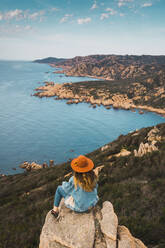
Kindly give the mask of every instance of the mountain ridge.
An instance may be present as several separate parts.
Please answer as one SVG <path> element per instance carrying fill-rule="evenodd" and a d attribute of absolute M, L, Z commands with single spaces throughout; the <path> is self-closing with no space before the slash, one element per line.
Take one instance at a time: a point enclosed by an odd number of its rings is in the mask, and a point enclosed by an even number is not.
<path fill-rule="evenodd" d="M 71 59 L 64 59 L 62 62 L 61 59 L 54 58 L 55 61 L 53 63 L 52 59 L 47 58 L 39 61 L 42 63 L 48 63 L 52 65 L 52 66 L 63 67 L 66 75 L 71 76 L 86 76 L 86 75 L 102 77 L 105 79 L 120 79 L 145 77 L 150 73 L 152 75 L 159 72 L 160 73 L 164 72 L 165 66 L 165 56 L 163 55 L 158 56 L 152 55 L 89 55 L 87 56 L 77 56 Z"/>
<path fill-rule="evenodd" d="M 109 106 L 112 105 L 116 108 L 122 108 L 127 109 L 136 108 L 140 108 L 164 114 L 165 112 L 165 56 L 144 55 L 140 56 L 130 55 L 91 55 L 82 57 L 78 56 L 72 59 L 67 59 L 61 62 L 49 63 L 52 66 L 62 68 L 62 70 L 55 71 L 54 73 L 63 73 L 67 76 L 80 76 L 93 77 L 102 80 L 100 81 L 89 81 L 84 82 L 63 84 L 61 91 L 56 89 L 62 86 L 57 84 L 55 85 L 51 85 L 46 81 L 46 86 L 40 87 L 35 90 L 39 91 L 33 95 L 43 97 L 55 96 L 60 99 L 69 99 L 74 103 L 85 101 L 96 105 L 101 104 Z"/>

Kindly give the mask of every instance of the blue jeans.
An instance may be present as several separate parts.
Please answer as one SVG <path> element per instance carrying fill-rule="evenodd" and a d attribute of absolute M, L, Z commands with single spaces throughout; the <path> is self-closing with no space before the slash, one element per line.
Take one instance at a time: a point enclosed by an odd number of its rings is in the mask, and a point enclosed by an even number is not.
<path fill-rule="evenodd" d="M 54 201 L 54 206 L 58 207 L 62 198 L 64 197 L 65 199 L 66 194 L 64 190 L 63 190 L 61 186 L 58 186 L 55 194 Z"/>

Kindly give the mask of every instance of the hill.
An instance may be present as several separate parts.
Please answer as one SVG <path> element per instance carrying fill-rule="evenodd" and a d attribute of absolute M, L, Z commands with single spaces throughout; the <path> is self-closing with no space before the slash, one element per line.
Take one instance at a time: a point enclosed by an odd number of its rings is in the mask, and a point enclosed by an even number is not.
<path fill-rule="evenodd" d="M 69 76 L 85 76 L 87 75 L 112 80 L 139 78 L 146 80 L 150 83 L 151 79 L 157 76 L 157 80 L 159 79 L 162 83 L 162 77 L 165 78 L 165 56 L 158 56 L 144 55 L 140 56 L 134 55 L 90 55 L 88 56 L 77 56 L 71 59 L 66 59 L 48 58 L 39 60 L 40 63 L 50 63 L 55 66 L 62 67 L 64 68 L 64 72 Z M 34 61 L 38 62 L 38 60 Z"/>
<path fill-rule="evenodd" d="M 60 63 L 65 61 L 67 59 L 61 58 L 49 57 L 47 58 L 34 60 L 33 62 L 38 63 L 43 63 L 52 64 L 60 62 Z"/>
<path fill-rule="evenodd" d="M 159 124 L 154 128 L 152 127 L 144 128 L 128 134 L 119 136 L 118 139 L 86 155 L 94 161 L 96 167 L 100 170 L 99 177 L 99 206 L 106 200 L 111 201 L 118 216 L 119 220 L 119 224 L 127 226 L 133 235 L 141 240 L 150 248 L 164 248 L 165 246 L 165 184 L 165 124 Z M 47 213 L 52 207 L 54 195 L 57 186 L 64 180 L 69 180 L 71 170 L 69 161 L 57 166 L 36 171 L 3 177 L 0 177 L 0 247 L 25 248 L 37 248 L 39 243 L 39 236 Z"/>
<path fill-rule="evenodd" d="M 62 67 L 63 71 L 55 71 L 55 73 L 64 73 L 68 76 L 88 76 L 97 78 L 102 80 L 76 83 L 63 84 L 61 91 L 54 88 L 53 83 L 51 89 L 49 84 L 44 87 L 39 87 L 34 95 L 40 97 L 47 96 L 56 96 L 60 99 L 73 99 L 77 102 L 90 102 L 93 104 L 102 104 L 106 106 L 112 105 L 116 108 L 125 108 L 123 109 L 139 108 L 157 112 L 158 113 L 165 114 L 165 56 L 158 56 L 142 55 L 144 56 L 127 55 L 123 56 L 119 55 L 89 55 L 91 56 L 80 57 L 76 57 L 72 59 L 67 59 L 63 61 L 52 62 L 51 65 L 57 67 Z"/>

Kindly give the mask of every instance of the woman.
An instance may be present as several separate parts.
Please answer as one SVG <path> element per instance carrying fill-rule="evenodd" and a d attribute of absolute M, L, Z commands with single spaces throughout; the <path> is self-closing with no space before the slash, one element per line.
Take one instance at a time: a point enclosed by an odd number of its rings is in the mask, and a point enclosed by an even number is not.
<path fill-rule="evenodd" d="M 97 178 L 93 170 L 94 166 L 94 165 L 93 161 L 85 156 L 81 155 L 80 156 L 76 158 L 71 161 L 71 166 L 73 171 L 73 175 L 70 179 L 69 182 L 63 182 L 61 186 L 58 186 L 55 194 L 54 205 L 54 206 L 51 212 L 55 217 L 57 217 L 59 212 L 59 205 L 62 198 L 63 196 L 66 207 L 67 207 L 77 212 L 84 212 L 91 208 L 95 206 L 98 200 L 97 191 Z"/>

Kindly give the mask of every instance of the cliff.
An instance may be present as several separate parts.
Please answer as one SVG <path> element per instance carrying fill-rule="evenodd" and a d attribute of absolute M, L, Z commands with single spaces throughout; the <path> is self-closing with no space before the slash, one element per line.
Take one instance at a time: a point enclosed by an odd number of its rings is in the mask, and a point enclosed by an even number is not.
<path fill-rule="evenodd" d="M 118 225 L 118 219 L 114 211 L 113 206 L 110 202 L 106 201 L 103 205 L 102 209 L 96 206 L 93 210 L 91 210 L 87 213 L 77 213 L 72 211 L 65 207 L 64 203 L 61 204 L 60 214 L 56 220 L 49 211 L 46 218 L 40 237 L 40 243 L 39 248 L 103 248 L 148 248 L 138 239 L 134 238 L 126 227 Z"/>
<path fill-rule="evenodd" d="M 165 122 L 154 127 L 149 127 L 140 129 L 125 135 L 121 135 L 115 140 L 86 155 L 93 160 L 97 171 L 99 172 L 98 189 L 99 200 L 98 205 L 101 209 L 104 201 L 110 201 L 113 205 L 120 226 L 126 226 L 131 232 L 133 237 L 140 239 L 149 248 L 165 248 L 165 164 Z M 47 214 L 52 208 L 54 196 L 57 186 L 64 181 L 69 180 L 71 173 L 70 161 L 56 166 L 28 172 L 20 174 L 0 177 L 0 247 L 25 248 L 37 248 L 39 245 L 39 237 Z"/>

